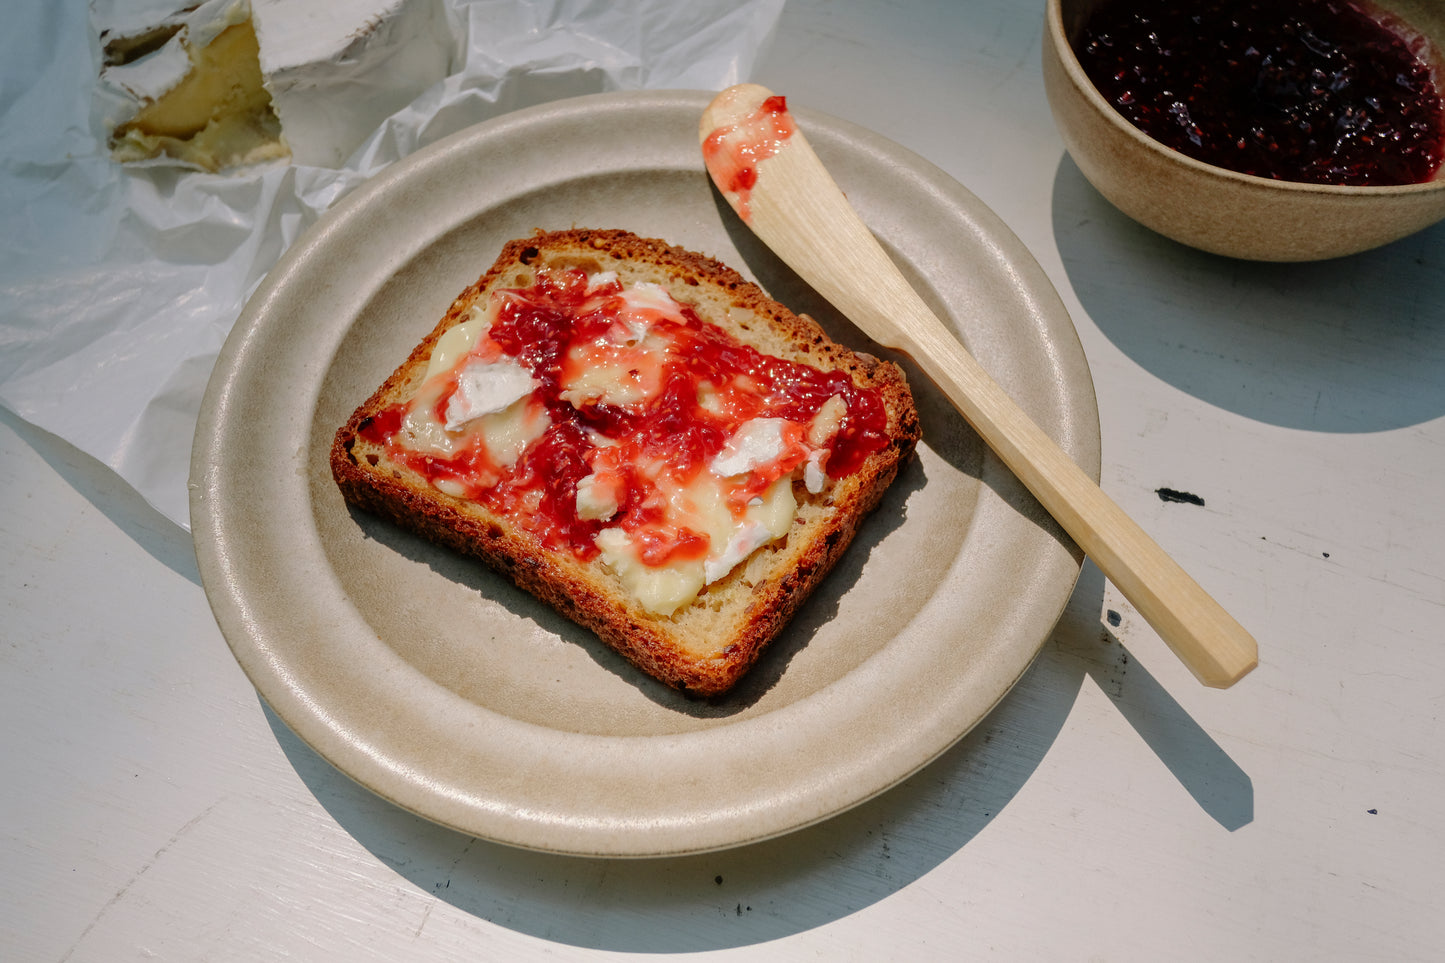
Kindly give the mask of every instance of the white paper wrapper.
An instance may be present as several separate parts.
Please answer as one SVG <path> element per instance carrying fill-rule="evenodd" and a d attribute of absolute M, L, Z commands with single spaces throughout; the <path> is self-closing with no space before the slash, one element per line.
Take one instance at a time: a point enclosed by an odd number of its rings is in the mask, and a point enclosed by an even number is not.
<path fill-rule="evenodd" d="M 163 514 L 188 529 L 188 458 L 197 414 L 216 355 L 249 295 L 286 248 L 337 199 L 388 164 L 451 133 L 511 110 L 559 98 L 620 89 L 718 89 L 745 80 L 771 37 L 784 0 L 535 0 L 443 0 L 455 44 L 449 74 L 379 124 L 338 168 L 277 163 L 237 173 L 212 175 L 164 165 L 122 168 L 110 159 L 104 143 L 104 118 L 94 95 L 101 58 L 96 32 L 85 0 L 11 0 L 0 56 L 0 403 L 110 466 Z M 169 0 L 106 0 L 96 17 L 116 17 L 131 9 L 164 7 Z"/>

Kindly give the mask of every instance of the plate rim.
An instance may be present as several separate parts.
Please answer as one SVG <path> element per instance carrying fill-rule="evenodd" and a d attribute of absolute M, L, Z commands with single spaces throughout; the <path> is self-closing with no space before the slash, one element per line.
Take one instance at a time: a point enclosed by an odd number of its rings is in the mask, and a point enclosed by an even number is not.
<path fill-rule="evenodd" d="M 238 381 L 245 377 L 249 346 L 260 336 L 309 256 L 343 231 L 348 220 L 383 202 L 388 192 L 453 154 L 486 140 L 593 111 L 700 110 L 714 94 L 700 91 L 632 91 L 584 96 L 515 111 L 459 131 L 402 159 L 355 189 L 319 218 L 281 257 L 248 302 L 221 351 L 203 401 L 192 452 L 191 497 L 192 531 L 203 585 L 224 637 L 258 693 L 301 740 L 364 787 L 412 812 L 468 834 L 519 847 L 570 855 L 650 857 L 704 852 L 742 845 L 801 829 L 861 803 L 909 777 L 960 739 L 1012 689 L 1049 637 L 1047 632 L 1033 642 L 1027 657 L 974 720 L 947 738 L 937 738 L 931 754 L 844 799 L 815 800 L 811 808 L 753 834 L 732 832 L 695 846 L 675 840 L 659 846 L 654 827 L 578 827 L 558 845 L 542 844 L 535 833 L 518 833 L 514 823 L 496 817 L 497 808 L 464 801 L 458 805 L 432 805 L 439 791 L 457 804 L 455 787 L 437 786 L 428 774 L 401 774 L 389 779 L 365 763 L 366 747 L 330 722 L 324 707 L 307 705 L 307 694 L 287 685 L 285 666 L 257 646 L 255 613 L 247 610 L 244 586 L 233 581 L 232 532 L 224 531 L 223 481 L 217 477 L 219 443 L 236 417 L 230 403 Z M 1062 442 L 1095 480 L 1099 475 L 1098 415 L 1091 376 L 1074 326 L 1052 285 L 1030 253 L 996 215 L 947 174 L 903 148 L 870 131 L 814 111 L 793 110 L 812 139 L 822 130 L 879 154 L 929 184 L 968 195 L 988 230 L 1008 246 L 1011 260 L 1032 287 L 1029 294 L 1054 312 L 1052 333 L 1070 343 L 1054 346 L 1084 378 L 1060 389 L 1088 396 Z M 1082 556 L 1073 548 L 1074 570 L 1068 585 L 1058 587 L 1049 626 L 1061 615 L 1079 571 Z M 1004 471 L 990 452 L 985 454 L 994 471 Z"/>

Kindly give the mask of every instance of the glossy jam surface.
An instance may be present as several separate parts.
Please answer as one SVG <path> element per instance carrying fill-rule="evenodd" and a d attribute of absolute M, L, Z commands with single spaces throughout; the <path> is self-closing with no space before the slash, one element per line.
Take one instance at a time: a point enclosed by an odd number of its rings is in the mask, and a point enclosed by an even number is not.
<path fill-rule="evenodd" d="M 758 418 L 782 419 L 781 442 L 767 463 L 728 480 L 727 499 L 738 516 L 775 482 L 818 455 L 830 479 L 855 473 L 869 454 L 887 445 L 887 414 L 880 392 L 859 389 L 848 376 L 769 356 L 739 342 L 656 289 L 640 310 L 614 279 L 591 280 L 581 271 L 541 273 L 534 287 L 499 292 L 493 303 L 494 318 L 468 356 L 515 359 L 530 372 L 537 387 L 519 404 L 544 406 L 550 423 L 511 466 L 497 467 L 480 436 L 463 436 L 449 457 L 407 447 L 405 440 L 406 405 L 391 407 L 362 428 L 363 438 L 385 445 L 391 458 L 416 470 L 441 489 L 482 503 L 538 534 L 551 548 L 565 547 L 584 560 L 597 554 L 596 536 L 602 528 L 624 528 L 646 565 L 702 556 L 709 544 L 706 536 L 668 522 L 667 497 L 708 469 L 744 424 Z M 819 452 L 804 443 L 809 425 L 835 396 L 847 409 Z M 579 481 L 604 489 L 617 508 L 603 520 L 579 512 Z M 578 379 L 598 370 L 619 371 L 622 385 L 579 395 Z M 439 416 L 457 389 L 453 372 L 435 405 Z M 635 385 L 637 393 L 623 395 L 620 388 Z"/>
<path fill-rule="evenodd" d="M 1200 161 L 1260 177 L 1317 184 L 1394 185 L 1429 181 L 1439 168 L 1445 144 L 1445 111 L 1432 67 L 1421 57 L 1425 42 L 1406 25 L 1353 0 L 1105 0 L 1090 18 L 1074 45 L 1081 64 L 1096 88 L 1119 113 L 1155 140 Z"/>
<path fill-rule="evenodd" d="M 733 198 L 740 216 L 746 223 L 750 216 L 750 197 L 757 180 L 757 168 L 762 161 L 776 154 L 796 131 L 796 126 L 786 107 L 786 98 L 775 95 L 764 100 L 759 107 L 740 123 L 717 128 L 704 140 L 703 151 L 705 165 L 719 189 Z"/>

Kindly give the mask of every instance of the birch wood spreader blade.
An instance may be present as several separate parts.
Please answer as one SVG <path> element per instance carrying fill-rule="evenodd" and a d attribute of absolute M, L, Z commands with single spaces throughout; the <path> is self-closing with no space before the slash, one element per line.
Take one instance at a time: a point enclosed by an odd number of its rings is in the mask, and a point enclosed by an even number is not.
<path fill-rule="evenodd" d="M 921 300 L 851 206 L 788 113 L 785 100 L 760 85 L 744 84 L 722 91 L 703 112 L 699 131 L 706 166 L 715 184 L 740 217 L 767 246 L 863 332 L 881 344 L 906 354 L 937 384 L 972 427 L 1142 615 L 1203 685 L 1222 688 L 1232 685 L 1257 665 L 1257 642 L 1112 500 L 1024 413 Z"/>

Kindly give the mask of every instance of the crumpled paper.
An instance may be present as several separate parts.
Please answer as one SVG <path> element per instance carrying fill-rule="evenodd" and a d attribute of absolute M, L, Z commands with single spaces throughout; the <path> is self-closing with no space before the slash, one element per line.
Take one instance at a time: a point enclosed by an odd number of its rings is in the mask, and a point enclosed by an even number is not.
<path fill-rule="evenodd" d="M 213 175 L 161 166 L 122 169 L 110 159 L 92 117 L 92 95 L 100 64 L 99 47 L 84 0 L 20 0 L 7 6 L 7 37 L 0 44 L 0 380 L 0 403 L 111 467 L 162 514 L 189 529 L 187 482 L 193 429 L 214 361 L 243 304 L 286 248 L 333 203 L 388 164 L 458 130 L 515 109 L 575 95 L 625 89 L 719 89 L 745 80 L 772 37 L 784 0 L 533 0 L 444 0 L 456 44 L 450 74 L 379 125 L 338 169 L 277 163 L 237 173 Z"/>

